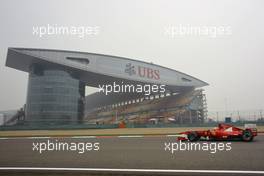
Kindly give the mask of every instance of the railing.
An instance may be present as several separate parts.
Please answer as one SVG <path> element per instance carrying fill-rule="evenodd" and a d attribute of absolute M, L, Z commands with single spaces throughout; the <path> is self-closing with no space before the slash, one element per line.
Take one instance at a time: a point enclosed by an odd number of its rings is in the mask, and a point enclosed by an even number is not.
<path fill-rule="evenodd" d="M 114 129 L 119 127 L 119 125 L 117 124 L 63 124 L 65 125 L 57 124 L 48 124 L 46 121 L 45 124 L 22 124 L 10 126 L 2 126 L 1 125 L 0 130 L 4 131 L 11 130 L 71 130 L 90 129 Z M 160 122 L 156 124 L 146 123 L 148 124 L 130 123 L 126 123 L 126 128 L 167 128 L 188 127 L 213 127 L 217 126 L 218 122 L 207 123 L 203 123 L 197 124 L 199 123 L 187 124 L 182 124 L 164 123 L 160 123 Z M 240 122 L 230 123 L 237 126 L 244 126 L 244 124 L 249 123 L 256 123 L 258 127 L 259 126 L 263 126 L 264 122 L 263 122 L 243 121 L 245 122 Z"/>
<path fill-rule="evenodd" d="M 209 111 L 208 114 L 208 119 L 210 119 L 216 122 L 221 122 L 225 121 L 225 117 L 231 117 L 231 120 L 234 122 L 241 121 L 239 122 L 248 121 L 254 121 L 252 122 L 264 121 L 264 119 L 263 110 L 259 109 L 261 110 L 241 110 L 217 111 Z"/>

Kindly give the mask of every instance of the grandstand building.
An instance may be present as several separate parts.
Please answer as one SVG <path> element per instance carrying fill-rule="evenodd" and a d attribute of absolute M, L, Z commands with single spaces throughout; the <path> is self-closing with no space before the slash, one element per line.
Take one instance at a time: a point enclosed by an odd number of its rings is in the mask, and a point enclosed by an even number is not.
<path fill-rule="evenodd" d="M 6 61 L 6 66 L 29 73 L 27 97 L 25 109 L 25 118 L 23 118 L 25 123 L 55 124 L 74 123 L 101 123 L 105 124 L 122 122 L 133 123 L 156 123 L 160 122 L 167 123 L 201 123 L 205 120 L 207 111 L 205 96 L 201 87 L 208 85 L 207 83 L 196 78 L 178 71 L 151 63 L 121 57 L 83 52 L 57 50 L 22 48 L 9 48 Z M 159 91 L 151 91 L 146 94 L 146 91 L 122 91 L 116 92 L 112 91 L 106 92 L 108 84 L 112 86 L 115 84 L 123 86 L 128 85 L 132 87 L 138 86 L 145 87 L 146 85 L 154 87 L 158 87 Z M 100 91 L 89 95 L 85 97 L 85 86 L 98 87 Z"/>

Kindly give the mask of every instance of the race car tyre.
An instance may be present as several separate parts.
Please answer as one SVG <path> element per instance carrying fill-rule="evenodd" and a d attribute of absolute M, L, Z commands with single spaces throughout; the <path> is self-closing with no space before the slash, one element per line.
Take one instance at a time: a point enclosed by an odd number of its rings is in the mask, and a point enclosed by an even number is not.
<path fill-rule="evenodd" d="M 249 142 L 253 140 L 253 135 L 251 130 L 244 130 L 242 136 L 243 141 Z"/>
<path fill-rule="evenodd" d="M 191 142 L 199 140 L 200 137 L 198 136 L 197 132 L 193 131 L 193 132 L 188 133 L 187 137 L 190 142 L 191 140 Z"/>

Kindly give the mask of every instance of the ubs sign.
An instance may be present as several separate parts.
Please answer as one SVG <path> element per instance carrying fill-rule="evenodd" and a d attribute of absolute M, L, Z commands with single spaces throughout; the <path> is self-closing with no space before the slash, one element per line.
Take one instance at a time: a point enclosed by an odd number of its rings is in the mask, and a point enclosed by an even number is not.
<path fill-rule="evenodd" d="M 145 78 L 157 80 L 161 79 L 160 78 L 160 74 L 159 70 L 157 70 L 147 67 L 139 66 L 135 66 L 130 63 L 128 63 L 127 65 L 126 63 L 125 73 L 126 73 L 131 76 L 136 75 L 140 77 Z"/>

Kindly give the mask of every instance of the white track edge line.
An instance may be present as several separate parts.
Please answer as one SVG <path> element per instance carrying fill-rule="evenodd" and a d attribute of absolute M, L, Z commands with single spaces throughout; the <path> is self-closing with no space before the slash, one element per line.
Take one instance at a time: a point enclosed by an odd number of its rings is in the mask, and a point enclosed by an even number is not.
<path fill-rule="evenodd" d="M 0 170 L 33 170 L 52 171 L 98 171 L 117 172 L 147 172 L 166 173 L 210 173 L 225 173 L 246 174 L 264 174 L 264 171 L 260 171 L 234 170 L 188 170 L 160 169 L 120 169 L 100 168 L 60 168 L 42 167 L 0 167 Z"/>

